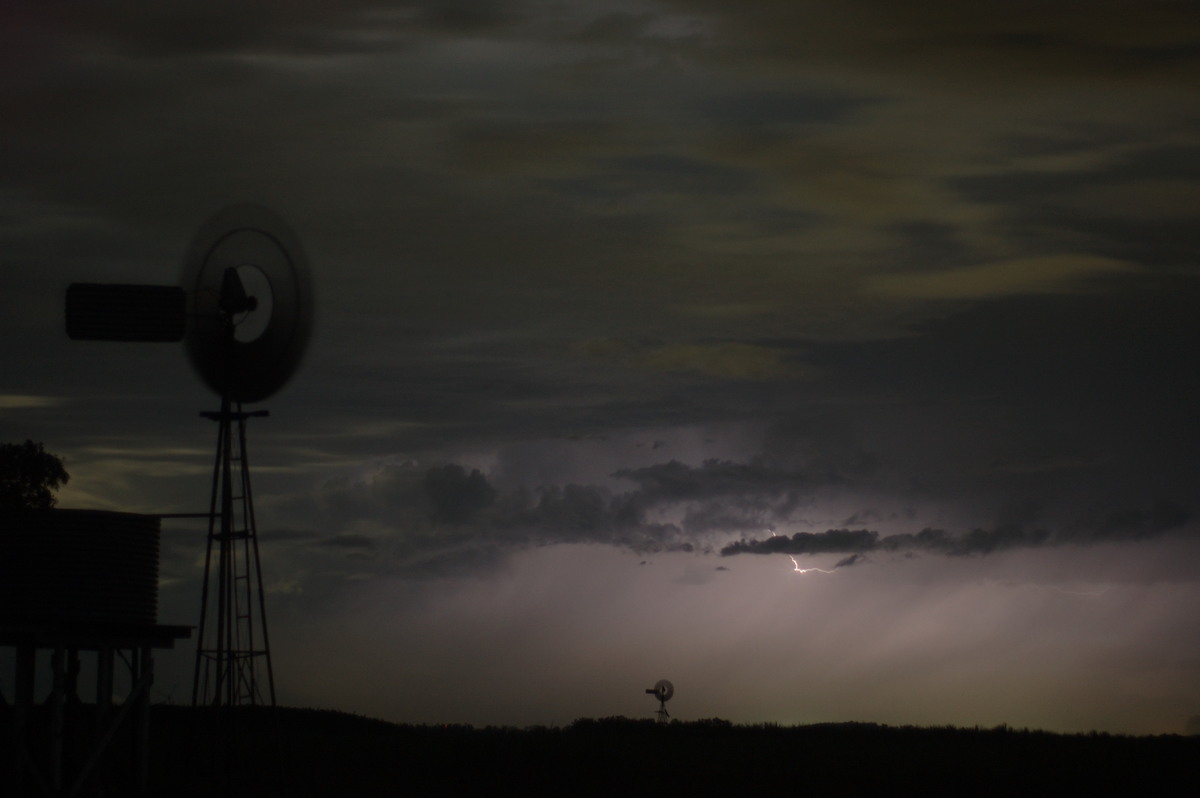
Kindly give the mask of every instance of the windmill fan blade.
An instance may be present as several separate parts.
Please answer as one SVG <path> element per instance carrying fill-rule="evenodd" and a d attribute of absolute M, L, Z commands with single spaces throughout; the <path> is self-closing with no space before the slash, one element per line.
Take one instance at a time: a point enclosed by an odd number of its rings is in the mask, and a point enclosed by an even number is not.
<path fill-rule="evenodd" d="M 283 387 L 299 365 L 309 340 L 314 312 L 313 294 L 308 262 L 297 236 L 279 216 L 263 206 L 243 204 L 228 207 L 214 215 L 198 232 L 185 255 L 182 284 L 188 291 L 188 329 L 185 341 L 190 360 L 205 383 L 217 393 L 245 403 L 262 401 Z M 270 287 L 271 299 L 269 312 L 249 297 L 238 296 L 241 285 L 237 270 L 248 266 L 260 271 Z M 259 335 L 250 341 L 230 340 L 231 315 L 243 312 L 270 313 Z"/>

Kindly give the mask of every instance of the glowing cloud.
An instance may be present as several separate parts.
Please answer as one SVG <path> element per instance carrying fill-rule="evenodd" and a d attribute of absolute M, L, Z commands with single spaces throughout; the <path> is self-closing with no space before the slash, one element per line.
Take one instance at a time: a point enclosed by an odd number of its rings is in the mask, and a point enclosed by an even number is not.
<path fill-rule="evenodd" d="M 1037 293 L 1059 293 L 1070 289 L 1086 278 L 1101 274 L 1132 271 L 1135 267 L 1122 261 L 1110 258 L 1078 254 L 1074 255 L 1055 255 L 1008 260 L 942 271 L 879 276 L 870 280 L 868 285 L 875 292 L 899 297 L 933 299 L 979 299 Z"/>

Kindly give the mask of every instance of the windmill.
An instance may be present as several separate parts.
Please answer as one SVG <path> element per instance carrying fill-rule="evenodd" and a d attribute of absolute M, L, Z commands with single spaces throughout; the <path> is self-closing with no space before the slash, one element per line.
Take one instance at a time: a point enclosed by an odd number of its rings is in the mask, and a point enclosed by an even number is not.
<path fill-rule="evenodd" d="M 646 689 L 645 692 L 654 696 L 659 700 L 660 706 L 656 712 L 657 720 L 664 724 L 669 716 L 669 714 L 665 707 L 666 703 L 673 696 L 674 690 L 673 684 L 669 681 L 665 679 L 661 679 L 650 689 Z"/>
<path fill-rule="evenodd" d="M 313 314 L 313 295 L 307 259 L 296 235 L 280 217 L 263 206 L 243 204 L 228 207 L 211 217 L 194 236 L 184 258 L 181 286 L 71 284 L 66 295 L 67 334 L 74 339 L 132 341 L 184 341 L 189 360 L 203 381 L 220 399 L 220 410 L 200 414 L 219 424 L 208 513 L 199 514 L 209 520 L 193 686 L 193 705 L 231 706 L 276 701 L 246 441 L 246 420 L 269 415 L 265 409 L 246 411 L 243 405 L 262 402 L 283 387 L 299 365 L 309 338 Z"/>

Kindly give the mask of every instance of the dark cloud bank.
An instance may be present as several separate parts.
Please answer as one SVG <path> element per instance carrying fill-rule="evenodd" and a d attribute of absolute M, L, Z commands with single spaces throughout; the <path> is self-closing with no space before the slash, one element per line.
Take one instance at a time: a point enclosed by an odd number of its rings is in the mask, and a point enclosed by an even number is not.
<path fill-rule="evenodd" d="M 372 520 L 385 531 L 372 537 L 348 531 L 321 540 L 321 546 L 341 548 L 349 555 L 380 558 L 379 567 L 432 576 L 461 570 L 524 547 L 570 543 L 611 545 L 642 553 L 669 551 L 738 554 L 847 555 L 836 567 L 858 564 L 875 554 L 967 556 L 992 554 L 1010 550 L 1152 539 L 1182 528 L 1192 519 L 1192 510 L 1165 498 L 1147 508 L 1087 511 L 1068 523 L 1043 526 L 1011 523 L 959 532 L 929 527 L 913 533 L 884 534 L 868 529 L 833 529 L 760 538 L 748 537 L 721 546 L 732 535 L 801 523 L 796 512 L 810 503 L 813 490 L 843 481 L 837 474 L 786 469 L 762 461 L 736 462 L 712 459 L 694 467 L 675 461 L 615 472 L 612 476 L 634 482 L 636 489 L 618 493 L 596 485 L 569 484 L 500 492 L 481 471 L 452 463 L 424 469 L 412 464 L 391 467 L 367 485 L 332 485 L 310 511 L 332 519 Z"/>
<path fill-rule="evenodd" d="M 743 539 L 721 548 L 722 556 L 741 554 L 816 554 L 839 553 L 852 555 L 837 563 L 837 568 L 859 563 L 870 553 L 911 553 L 922 552 L 954 556 L 986 555 L 1011 549 L 1138 540 L 1155 537 L 1183 526 L 1191 519 L 1191 511 L 1165 499 L 1148 510 L 1137 509 L 1114 511 L 1101 518 L 1082 518 L 1073 526 L 1057 531 L 1011 524 L 988 529 L 978 528 L 956 535 L 941 529 L 925 528 L 919 532 L 881 536 L 878 532 L 865 529 L 832 529 L 819 533 L 798 532 L 790 536 L 775 536 L 763 539 Z"/>

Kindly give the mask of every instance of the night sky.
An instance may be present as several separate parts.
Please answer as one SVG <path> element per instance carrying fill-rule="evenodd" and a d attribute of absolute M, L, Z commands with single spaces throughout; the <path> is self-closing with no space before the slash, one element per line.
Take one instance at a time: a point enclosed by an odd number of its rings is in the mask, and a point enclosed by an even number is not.
<path fill-rule="evenodd" d="M 1180 732 L 1200 710 L 1200 311 L 1200 8 L 1189 2 L 783 0 L 598 0 L 186 3 L 4 3 L 0 16 L 0 442 L 37 441 L 64 458 L 71 475 L 58 506 L 172 513 L 207 508 L 216 400 L 190 370 L 181 345 L 68 341 L 62 294 L 71 281 L 178 284 L 184 250 L 204 219 L 231 202 L 266 203 L 295 227 L 313 264 L 318 321 L 304 365 L 249 429 L 279 701 L 417 723 L 566 724 L 579 717 L 652 717 L 657 703 L 643 692 L 662 677 L 675 682 L 672 717 L 792 724 L 831 721 L 1036 727 L 1057 731 Z M 196 623 L 205 530 L 194 521 L 165 522 L 160 622 Z M 192 647 L 158 655 L 158 698 L 190 701 Z"/>

